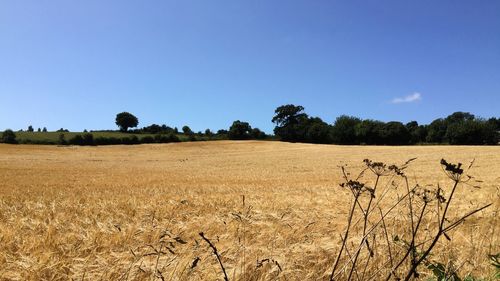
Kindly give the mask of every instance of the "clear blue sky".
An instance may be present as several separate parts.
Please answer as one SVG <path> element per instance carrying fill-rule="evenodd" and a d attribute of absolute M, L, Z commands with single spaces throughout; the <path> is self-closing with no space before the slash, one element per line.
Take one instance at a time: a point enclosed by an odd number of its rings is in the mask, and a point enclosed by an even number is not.
<path fill-rule="evenodd" d="M 309 115 L 318 116 L 330 123 L 341 114 L 389 121 L 393 120 L 426 123 L 456 111 L 468 111 L 483 117 L 500 116 L 500 1 L 399 1 L 320 1 L 303 0 L 222 1 L 190 0 L 166 1 L 90 0 L 78 1 L 2 0 L 0 7 L 0 130 L 26 128 L 29 124 L 54 130 L 63 127 L 72 130 L 117 128 L 113 122 L 117 112 L 128 111 L 138 116 L 141 126 L 157 123 L 180 127 L 187 124 L 194 130 L 227 128 L 237 118 L 271 133 L 273 125 L 270 121 L 277 106 L 289 103 L 303 105 Z"/>

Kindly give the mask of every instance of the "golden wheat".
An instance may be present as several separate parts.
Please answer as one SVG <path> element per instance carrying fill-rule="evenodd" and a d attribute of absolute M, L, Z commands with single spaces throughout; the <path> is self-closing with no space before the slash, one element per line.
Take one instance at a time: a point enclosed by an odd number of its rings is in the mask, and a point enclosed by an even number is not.
<path fill-rule="evenodd" d="M 476 276 L 491 276 L 494 269 L 489 264 L 487 254 L 499 253 L 498 222 L 500 179 L 500 147 L 424 146 L 391 147 L 318 145 L 251 141 L 241 142 L 219 141 L 157 145 L 86 147 L 24 146 L 0 145 L 0 279 L 7 280 L 222 280 L 223 276 L 217 260 L 208 245 L 199 236 L 200 231 L 215 244 L 218 249 L 230 280 L 310 280 L 327 279 L 340 244 L 339 236 L 344 229 L 351 196 L 337 185 L 342 181 L 339 166 L 347 163 L 353 171 L 361 169 L 365 158 L 392 163 L 402 163 L 413 156 L 419 158 L 409 167 L 408 174 L 413 182 L 446 186 L 449 182 L 439 166 L 439 159 L 467 163 L 475 157 L 475 166 L 471 174 L 482 180 L 480 189 L 462 185 L 453 203 L 456 213 L 465 212 L 486 202 L 494 202 L 493 206 L 478 214 L 452 233 L 452 241 L 440 241 L 433 258 L 444 263 L 455 262 L 463 275 L 470 273 Z"/>

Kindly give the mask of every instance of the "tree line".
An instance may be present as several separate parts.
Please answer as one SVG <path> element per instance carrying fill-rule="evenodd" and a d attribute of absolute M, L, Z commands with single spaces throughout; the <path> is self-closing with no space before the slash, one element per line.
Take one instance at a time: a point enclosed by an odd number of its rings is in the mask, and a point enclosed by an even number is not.
<path fill-rule="evenodd" d="M 111 136 L 100 136 L 96 137 L 85 129 L 83 134 L 77 134 L 68 139 L 64 136 L 69 130 L 62 128 L 56 131 L 60 133 L 57 141 L 45 141 L 23 140 L 24 143 L 52 144 L 93 145 L 156 143 L 178 142 L 182 140 L 194 141 L 227 139 L 236 140 L 251 140 L 278 139 L 282 141 L 327 144 L 357 145 L 361 144 L 372 145 L 386 145 L 435 144 L 470 145 L 499 144 L 500 118 L 483 119 L 467 112 L 456 112 L 444 118 L 439 118 L 426 125 L 421 125 L 416 121 L 412 121 L 405 124 L 397 121 L 385 122 L 369 119 L 362 119 L 354 116 L 340 115 L 332 124 L 328 124 L 318 117 L 312 117 L 307 114 L 303 106 L 290 104 L 277 107 L 271 120 L 275 125 L 273 137 L 257 128 L 253 128 L 248 122 L 237 120 L 227 129 L 223 129 L 213 132 L 209 129 L 195 133 L 189 126 L 184 125 L 179 132 L 178 127 L 172 127 L 165 125 L 152 124 L 138 129 L 139 119 L 131 113 L 123 112 L 116 115 L 115 122 L 121 132 L 129 135 L 119 137 Z M 2 134 L 0 141 L 6 143 L 19 143 L 13 130 L 5 130 Z M 34 128 L 30 125 L 26 131 L 34 133 Z M 40 132 L 48 132 L 45 128 L 36 130 Z M 112 130 L 95 132 L 117 132 Z"/>
<path fill-rule="evenodd" d="M 470 145 L 497 144 L 499 141 L 500 119 L 493 117 L 489 119 L 479 118 L 468 112 L 455 112 L 445 118 L 439 118 L 426 125 L 419 125 L 417 121 L 412 121 L 405 124 L 397 121 L 386 122 L 343 115 L 338 117 L 333 124 L 328 124 L 318 117 L 310 117 L 304 111 L 304 107 L 290 104 L 278 107 L 272 120 L 276 125 L 273 133 L 283 141 L 296 142 L 353 145 L 363 144 L 372 145 L 401 145 L 430 143 L 435 144 Z"/>

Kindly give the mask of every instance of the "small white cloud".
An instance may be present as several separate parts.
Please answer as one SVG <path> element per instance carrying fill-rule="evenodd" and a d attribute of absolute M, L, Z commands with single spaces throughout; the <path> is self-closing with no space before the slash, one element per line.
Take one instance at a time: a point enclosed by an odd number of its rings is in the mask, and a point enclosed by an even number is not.
<path fill-rule="evenodd" d="M 393 104 L 405 103 L 409 103 L 419 101 L 422 99 L 421 94 L 417 92 L 414 93 L 405 97 L 399 98 L 394 98 L 392 101 Z"/>

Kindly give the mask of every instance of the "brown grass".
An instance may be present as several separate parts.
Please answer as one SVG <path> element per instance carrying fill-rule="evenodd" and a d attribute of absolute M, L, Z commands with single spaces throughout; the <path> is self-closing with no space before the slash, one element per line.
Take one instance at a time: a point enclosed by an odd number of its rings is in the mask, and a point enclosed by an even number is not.
<path fill-rule="evenodd" d="M 157 145 L 90 147 L 22 146 L 0 145 L 0 279 L 11 280 L 204 280 L 224 279 L 221 269 L 211 249 L 199 236 L 200 231 L 216 245 L 230 280 L 308 280 L 327 279 L 340 246 L 340 235 L 344 230 L 352 196 L 337 184 L 343 181 L 339 165 L 347 164 L 352 171 L 361 169 L 365 158 L 388 163 L 402 163 L 413 157 L 419 157 L 406 172 L 414 183 L 449 185 L 449 181 L 441 170 L 439 159 L 467 163 L 475 157 L 475 167 L 470 173 L 483 181 L 480 189 L 461 185 L 452 204 L 456 215 L 493 201 L 493 206 L 473 217 L 451 234 L 452 241 L 439 240 L 433 259 L 459 266 L 461 275 L 490 276 L 494 271 L 486 256 L 500 251 L 498 235 L 500 198 L 500 147 L 423 146 L 397 147 L 316 145 L 250 141 L 246 142 L 219 141 Z M 398 222 L 386 221 L 387 228 L 398 228 Z"/>

